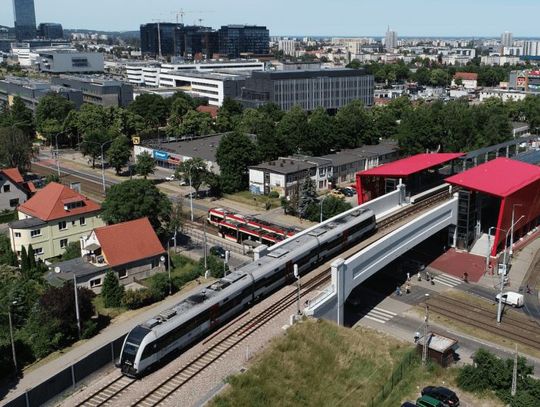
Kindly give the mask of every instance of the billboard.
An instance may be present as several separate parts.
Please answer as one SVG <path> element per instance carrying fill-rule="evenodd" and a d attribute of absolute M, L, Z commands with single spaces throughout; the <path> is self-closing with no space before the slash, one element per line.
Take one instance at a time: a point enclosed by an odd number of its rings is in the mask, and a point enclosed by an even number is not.
<path fill-rule="evenodd" d="M 168 159 L 169 158 L 169 154 L 167 152 L 156 150 L 154 150 L 153 153 L 153 158 L 156 160 L 160 160 L 164 161 Z"/>

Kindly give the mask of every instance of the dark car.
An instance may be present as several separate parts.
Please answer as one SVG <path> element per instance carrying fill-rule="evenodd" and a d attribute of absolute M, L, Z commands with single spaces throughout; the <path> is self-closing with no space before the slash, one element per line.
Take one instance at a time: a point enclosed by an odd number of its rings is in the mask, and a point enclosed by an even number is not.
<path fill-rule="evenodd" d="M 352 191 L 350 189 L 346 188 L 343 188 L 339 189 L 339 193 L 340 192 L 347 197 L 352 197 L 354 195 Z"/>
<path fill-rule="evenodd" d="M 403 407 L 417 407 L 415 403 L 407 401 L 405 402 L 400 406 Z"/>
<path fill-rule="evenodd" d="M 220 246 L 212 246 L 210 250 L 210 254 L 221 258 L 224 259 L 226 256 L 226 252 L 224 248 Z"/>
<path fill-rule="evenodd" d="M 427 386 L 421 392 L 422 396 L 427 395 L 438 400 L 442 402 L 450 407 L 456 407 L 460 405 L 459 399 L 454 391 L 444 387 Z"/>

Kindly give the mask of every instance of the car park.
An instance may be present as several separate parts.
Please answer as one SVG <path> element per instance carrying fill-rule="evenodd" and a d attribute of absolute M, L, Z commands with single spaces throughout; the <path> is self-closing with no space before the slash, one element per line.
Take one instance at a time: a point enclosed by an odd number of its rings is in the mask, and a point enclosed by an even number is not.
<path fill-rule="evenodd" d="M 430 396 L 426 395 L 423 396 L 417 399 L 416 404 L 417 407 L 447 407 L 444 403 Z"/>
<path fill-rule="evenodd" d="M 518 293 L 509 291 L 507 292 L 503 292 L 502 295 L 502 303 L 509 305 L 516 308 L 518 307 L 522 307 L 524 304 L 524 298 L 523 294 Z M 495 301 L 498 302 L 501 297 L 500 293 L 496 295 Z"/>
<path fill-rule="evenodd" d="M 449 407 L 456 407 L 460 405 L 459 399 L 454 391 L 453 391 L 445 387 L 426 386 L 421 392 L 422 396 L 428 396 L 440 401 L 445 405 Z"/>

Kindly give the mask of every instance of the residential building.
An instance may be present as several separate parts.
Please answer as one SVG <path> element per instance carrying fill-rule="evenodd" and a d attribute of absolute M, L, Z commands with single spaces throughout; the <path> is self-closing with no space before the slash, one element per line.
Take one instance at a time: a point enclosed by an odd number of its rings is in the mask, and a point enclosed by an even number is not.
<path fill-rule="evenodd" d="M 505 31 L 507 32 L 502 33 L 501 38 L 501 48 L 508 47 L 512 47 L 513 45 L 513 35 L 511 32 Z"/>
<path fill-rule="evenodd" d="M 36 22 L 34 0 L 13 0 L 14 18 L 15 33 L 18 41 L 28 39 L 32 39 L 36 37 Z"/>
<path fill-rule="evenodd" d="M 70 242 L 78 242 L 81 237 L 87 235 L 92 229 L 105 225 L 99 216 L 101 208 L 99 204 L 65 186 L 53 182 L 36 192 L 34 196 L 18 207 L 18 220 L 9 223 L 9 232 L 12 250 L 19 255 L 23 246 L 27 249 L 31 244 L 36 258 L 44 260 L 62 255 Z"/>
<path fill-rule="evenodd" d="M 465 72 L 456 72 L 454 75 L 452 82 L 452 86 L 457 86 L 456 81 L 459 80 L 461 81 L 461 85 L 463 88 L 473 90 L 477 88 L 478 75 L 477 73 Z"/>
<path fill-rule="evenodd" d="M 540 70 L 534 69 L 536 70 L 532 70 L 514 71 L 510 72 L 508 85 L 509 89 L 516 90 L 520 90 L 528 92 L 540 92 Z"/>
<path fill-rule="evenodd" d="M 280 40 L 278 43 L 278 50 L 283 52 L 284 55 L 295 56 L 297 44 L 297 41 L 293 40 L 283 39 L 285 40 Z"/>
<path fill-rule="evenodd" d="M 177 88 L 177 90 L 185 92 L 193 96 L 200 97 L 208 99 L 209 104 L 215 106 L 221 106 L 226 97 L 234 98 L 240 96 L 244 83 L 248 77 L 248 73 L 238 72 L 206 72 L 190 71 L 188 72 L 178 71 L 167 73 L 161 73 L 159 76 L 159 87 Z"/>
<path fill-rule="evenodd" d="M 104 71 L 104 59 L 103 54 L 96 52 L 82 52 L 70 50 L 52 49 L 48 50 L 41 50 L 37 51 L 40 57 L 39 64 L 39 71 L 53 73 L 100 73 Z"/>
<path fill-rule="evenodd" d="M 7 210 L 11 211 L 16 209 L 21 204 L 27 201 L 28 199 L 36 190 L 32 182 L 25 182 L 22 176 L 17 168 L 7 168 L 5 169 L 0 169 L 0 210 L 3 211 Z"/>
<path fill-rule="evenodd" d="M 362 69 L 343 69 L 334 69 L 253 72 L 250 78 L 246 79 L 245 84 L 238 99 L 247 107 L 256 107 L 271 102 L 276 103 L 284 112 L 289 110 L 297 104 L 305 110 L 310 111 L 320 107 L 327 109 L 338 109 L 354 100 L 360 100 L 367 106 L 373 105 L 374 89 L 374 77 Z"/>
<path fill-rule="evenodd" d="M 238 58 L 243 54 L 253 54 L 260 55 L 269 54 L 269 31 L 265 26 L 235 25 L 222 26 L 219 30 L 219 54 L 231 58 Z"/>
<path fill-rule="evenodd" d="M 540 41 L 534 40 L 529 40 L 524 42 L 523 51 L 523 55 L 526 56 L 540 56 Z"/>
<path fill-rule="evenodd" d="M 308 160 L 304 160 L 292 158 L 279 158 L 279 159 L 249 167 L 249 188 L 251 193 L 256 194 L 268 194 L 271 192 L 277 192 L 280 197 L 290 197 L 298 194 L 302 185 L 307 177 L 311 177 L 315 183 L 315 178 L 317 171 L 317 164 Z"/>
<path fill-rule="evenodd" d="M 177 28 L 182 28 L 183 24 L 158 22 L 156 23 L 141 24 L 140 31 L 141 51 L 143 55 L 150 55 L 156 57 L 171 56 L 176 55 L 175 38 L 175 33 Z"/>
<path fill-rule="evenodd" d="M 397 32 L 396 32 L 392 30 L 388 27 L 387 31 L 385 35 L 385 49 L 390 52 L 397 48 L 398 44 L 398 41 Z"/>
<path fill-rule="evenodd" d="M 34 111 L 37 105 L 42 98 L 49 93 L 56 93 L 61 96 L 74 103 L 75 107 L 78 108 L 83 104 L 83 95 L 82 91 L 62 86 L 54 85 L 47 81 L 27 78 L 12 77 L 10 76 L 0 81 L 0 105 L 11 105 L 14 97 L 19 96 L 27 107 Z"/>
<path fill-rule="evenodd" d="M 99 105 L 106 107 L 127 107 L 133 100 L 133 88 L 131 84 L 105 77 L 89 76 L 77 75 L 79 76 L 62 75 L 51 78 L 52 84 L 80 91 L 83 93 L 83 102 Z"/>
<path fill-rule="evenodd" d="M 512 101 L 520 101 L 524 99 L 529 93 L 525 91 L 521 90 L 502 89 L 496 88 L 484 88 L 479 94 L 479 101 L 483 103 L 486 99 L 495 98 L 500 98 L 503 102 Z"/>
<path fill-rule="evenodd" d="M 80 241 L 82 257 L 54 264 L 52 268 L 55 271 L 48 274 L 47 279 L 52 284 L 62 284 L 66 281 L 71 281 L 75 278 L 78 286 L 91 289 L 97 293 L 101 292 L 106 273 L 110 271 L 115 272 L 121 285 L 126 285 L 148 277 L 160 271 L 166 271 L 165 262 L 167 254 L 147 217 L 112 225 L 95 228 L 88 234 L 81 237 Z"/>
<path fill-rule="evenodd" d="M 40 23 L 38 27 L 37 33 L 38 37 L 45 39 L 63 39 L 63 28 L 61 24 L 55 23 Z"/>

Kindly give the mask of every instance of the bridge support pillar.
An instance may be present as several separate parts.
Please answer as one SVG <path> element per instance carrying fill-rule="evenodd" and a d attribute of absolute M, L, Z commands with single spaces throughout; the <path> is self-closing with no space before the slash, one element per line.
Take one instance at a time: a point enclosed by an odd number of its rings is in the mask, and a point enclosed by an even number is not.
<path fill-rule="evenodd" d="M 345 261 L 340 258 L 331 264 L 331 273 L 332 283 L 336 289 L 337 297 L 336 311 L 337 313 L 336 317 L 336 321 L 338 325 L 342 326 L 344 322 L 344 305 L 346 298 L 346 270 Z"/>

